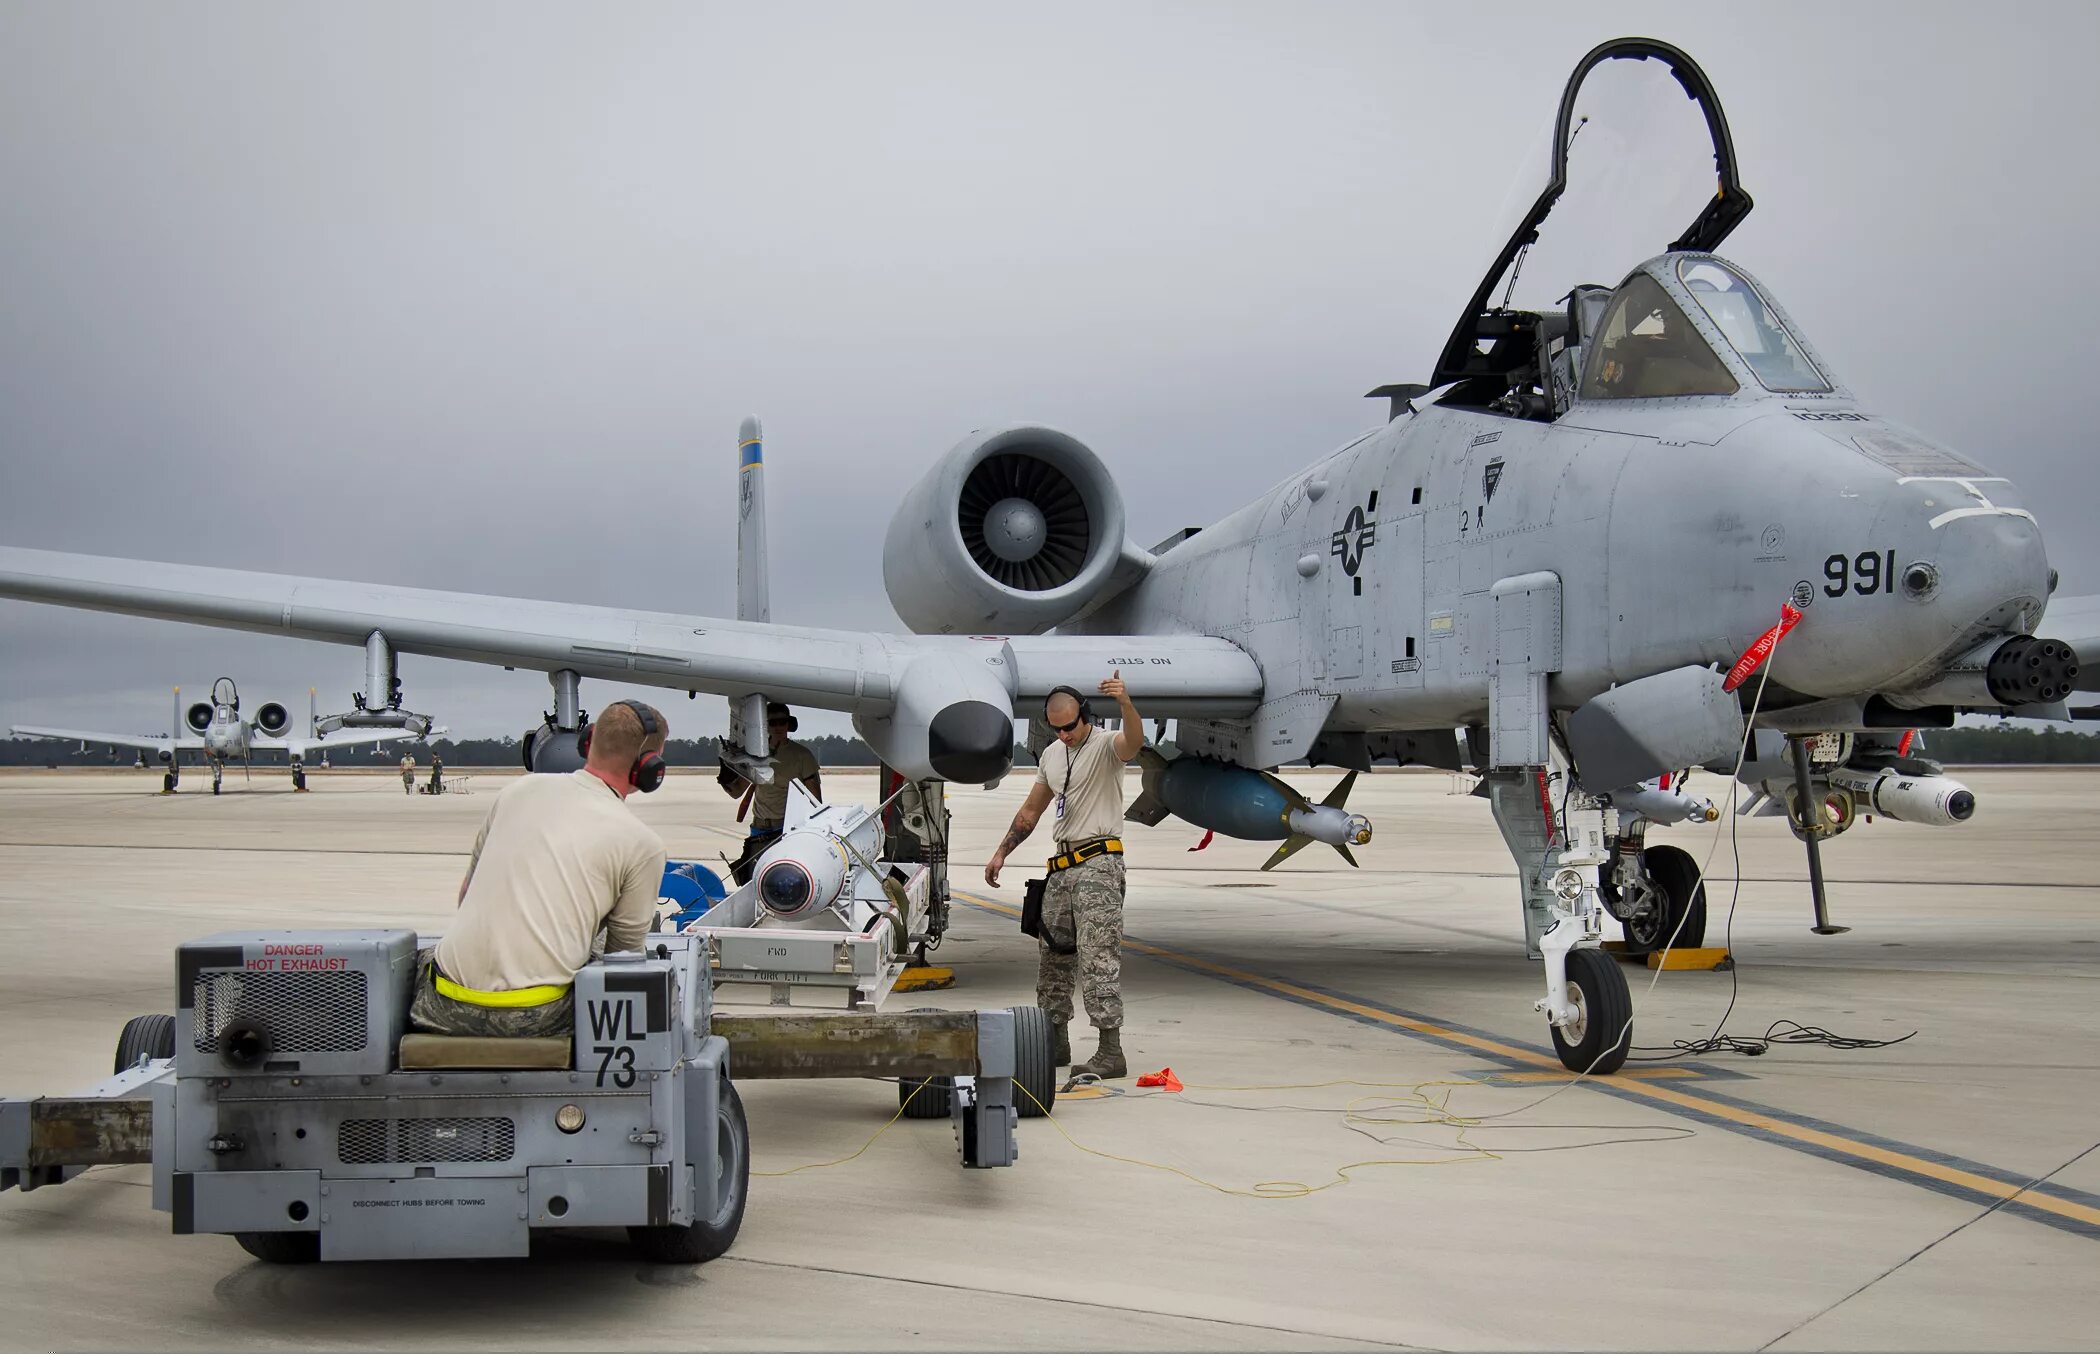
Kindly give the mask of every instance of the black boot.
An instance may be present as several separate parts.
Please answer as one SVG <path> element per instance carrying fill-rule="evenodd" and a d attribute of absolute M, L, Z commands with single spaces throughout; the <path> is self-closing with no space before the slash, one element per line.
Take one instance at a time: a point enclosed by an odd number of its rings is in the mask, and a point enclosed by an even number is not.
<path fill-rule="evenodd" d="M 1098 1029 L 1099 1043 L 1093 1056 L 1085 1062 L 1072 1065 L 1071 1072 L 1075 1077 L 1090 1074 L 1102 1080 L 1118 1079 L 1127 1076 L 1128 1070 L 1120 1040 L 1120 1027 Z"/>
<path fill-rule="evenodd" d="M 1072 1061 L 1072 1055 L 1068 1021 L 1053 1021 L 1051 1025 L 1052 1041 L 1051 1060 L 1054 1066 L 1068 1066 Z"/>

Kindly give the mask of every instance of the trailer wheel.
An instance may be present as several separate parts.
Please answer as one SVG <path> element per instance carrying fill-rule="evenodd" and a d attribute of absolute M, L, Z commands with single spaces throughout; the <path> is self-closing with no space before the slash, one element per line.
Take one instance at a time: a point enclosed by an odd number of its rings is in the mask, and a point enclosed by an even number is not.
<path fill-rule="evenodd" d="M 131 1018 L 124 1026 L 116 1045 L 113 1071 L 121 1073 L 137 1065 L 141 1058 L 162 1059 L 174 1057 L 174 1017 L 166 1014 L 147 1014 Z"/>
<path fill-rule="evenodd" d="M 668 1264 L 697 1264 L 716 1258 L 728 1250 L 739 1232 L 747 1201 L 750 1166 L 748 1121 L 734 1086 L 726 1078 L 721 1081 L 717 1104 L 715 1215 L 687 1226 L 628 1227 L 630 1242 L 645 1261 Z"/>
<path fill-rule="evenodd" d="M 242 1232 L 233 1235 L 241 1248 L 256 1259 L 269 1264 L 304 1264 L 318 1262 L 320 1254 L 319 1232 Z"/>
<path fill-rule="evenodd" d="M 1047 1117 L 1055 1101 L 1057 1086 L 1056 1067 L 1053 1062 L 1051 1029 L 1045 1013 L 1038 1006 L 1013 1007 L 1016 1046 L 1015 1087 L 1014 1102 L 1020 1118 Z"/>
<path fill-rule="evenodd" d="M 953 1082 L 950 1076 L 944 1074 L 928 1078 L 902 1078 L 898 1083 L 898 1094 L 902 1117 L 921 1120 L 942 1119 L 952 1116 Z M 910 1014 L 938 1012 L 941 1008 L 911 1008 Z"/>

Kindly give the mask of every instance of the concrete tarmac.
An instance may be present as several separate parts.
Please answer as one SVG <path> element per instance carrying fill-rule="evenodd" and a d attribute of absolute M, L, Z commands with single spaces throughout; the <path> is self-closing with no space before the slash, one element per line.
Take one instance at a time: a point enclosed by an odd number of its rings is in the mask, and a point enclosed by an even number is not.
<path fill-rule="evenodd" d="M 1838 937 L 1813 936 L 1799 844 L 1772 818 L 1657 834 L 1706 858 L 1715 944 L 1734 897 L 1735 974 L 1631 970 L 1639 1046 L 1710 1035 L 1734 995 L 1727 1032 L 1753 1036 L 1780 1019 L 1898 1045 L 1844 1050 L 1813 1044 L 1629 1065 L 1629 1074 L 1571 1085 L 1534 1010 L 1541 970 L 1523 957 L 1514 874 L 1484 805 L 1439 772 L 1364 776 L 1350 804 L 1378 825 L 1356 871 L 1319 845 L 1264 875 L 1266 845 L 1215 840 L 1174 822 L 1130 831 L 1126 1041 L 1134 1071 L 1171 1066 L 1188 1089 L 1061 1100 L 1055 1121 L 1024 1121 L 1015 1169 L 964 1173 L 945 1122 L 894 1122 L 895 1089 L 876 1082 L 745 1082 L 756 1168 L 744 1231 L 729 1256 L 696 1269 L 646 1267 L 604 1233 L 547 1236 L 529 1260 L 269 1268 L 221 1237 L 174 1237 L 147 1201 L 147 1167 L 102 1167 L 63 1187 L 0 1198 L 0 1347 L 1227 1348 L 2090 1349 L 2100 1328 L 2100 1021 L 2100 889 L 2094 877 L 2100 774 L 2086 769 L 1964 772 L 1980 808 L 1960 829 L 1865 823 L 1825 849 Z M 465 794 L 409 797 L 389 775 L 315 772 L 310 795 L 261 770 L 214 798 L 201 774 L 163 798 L 156 773 L 9 771 L 0 783 L 0 1094 L 66 1093 L 105 1076 L 124 1019 L 173 1007 L 171 951 L 179 941 L 230 926 L 444 925 L 474 832 L 507 775 L 449 772 Z M 993 792 L 956 792 L 956 927 L 937 957 L 959 971 L 956 989 L 897 1003 L 1002 1006 L 1032 1001 L 1034 953 L 1013 922 L 1026 860 L 994 892 L 979 872 L 1030 781 L 1022 772 Z M 733 805 L 702 772 L 633 804 L 681 856 L 734 852 Z M 830 771 L 831 799 L 871 800 L 872 776 Z M 1334 777 L 1296 777 L 1316 799 Z"/>

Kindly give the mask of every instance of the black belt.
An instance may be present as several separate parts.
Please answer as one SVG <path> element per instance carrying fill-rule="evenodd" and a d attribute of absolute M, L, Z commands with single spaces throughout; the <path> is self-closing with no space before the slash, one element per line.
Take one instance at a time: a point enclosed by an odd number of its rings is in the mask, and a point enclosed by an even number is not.
<path fill-rule="evenodd" d="M 1046 863 L 1050 873 L 1060 872 L 1103 854 L 1123 854 L 1123 846 L 1119 838 L 1110 837 L 1092 841 L 1070 849 L 1064 854 L 1052 858 Z"/>

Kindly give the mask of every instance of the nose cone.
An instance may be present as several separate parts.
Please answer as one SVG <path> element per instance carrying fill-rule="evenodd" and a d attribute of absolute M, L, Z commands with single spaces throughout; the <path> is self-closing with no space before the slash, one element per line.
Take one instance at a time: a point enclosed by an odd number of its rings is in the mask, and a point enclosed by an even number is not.
<path fill-rule="evenodd" d="M 1972 476 L 1905 476 L 1892 473 L 1874 483 L 1852 478 L 1823 510 L 1824 521 L 1793 598 L 1806 611 L 1796 636 L 1781 645 L 1773 660 L 1773 679 L 1801 692 L 1821 696 L 1855 696 L 1916 686 L 1937 677 L 1949 661 L 1992 636 L 2031 631 L 2048 596 L 2050 571 L 2040 528 L 2011 483 L 1978 471 Z"/>
<path fill-rule="evenodd" d="M 983 701 L 958 701 L 943 708 L 933 717 L 928 730 L 929 763 L 940 778 L 955 783 L 984 783 L 1001 777 L 1011 768 L 1013 729 L 1011 713 Z"/>

